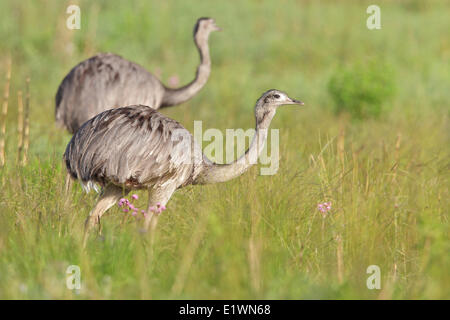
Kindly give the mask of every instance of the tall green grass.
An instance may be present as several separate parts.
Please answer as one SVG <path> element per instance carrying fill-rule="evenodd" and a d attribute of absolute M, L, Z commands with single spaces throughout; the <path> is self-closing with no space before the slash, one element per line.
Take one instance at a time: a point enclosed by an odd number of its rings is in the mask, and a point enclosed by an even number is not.
<path fill-rule="evenodd" d="M 444 1 L 380 1 L 382 30 L 370 31 L 365 27 L 367 2 L 293 1 L 204 2 L 80 1 L 82 20 L 81 31 L 69 31 L 65 27 L 67 1 L 0 1 L 0 75 L 5 73 L 8 53 L 12 58 L 12 77 L 7 129 L 7 165 L 0 170 L 0 298 L 62 299 L 179 298 L 248 298 L 301 299 L 305 298 L 424 299 L 450 297 L 448 213 L 449 201 L 449 72 L 450 43 L 448 39 L 450 6 Z M 271 88 L 281 89 L 306 102 L 305 108 L 283 107 L 276 115 L 271 128 L 280 128 L 280 168 L 275 176 L 259 176 L 258 165 L 239 178 L 223 184 L 183 188 L 173 196 L 160 218 L 153 242 L 150 234 L 140 234 L 134 219 L 114 207 L 102 220 L 103 236 L 89 242 L 86 252 L 81 249 L 82 224 L 95 201 L 95 194 L 84 194 L 77 185 L 67 202 L 63 195 L 65 171 L 60 160 L 70 136 L 54 126 L 54 94 L 63 77 L 76 63 L 100 51 L 112 51 L 141 64 L 151 71 L 161 68 L 163 80 L 176 73 L 184 84 L 193 78 L 199 57 L 191 39 L 194 21 L 201 16 L 213 16 L 224 32 L 212 34 L 210 43 L 213 67 L 211 79 L 198 96 L 181 106 L 161 111 L 192 130 L 194 120 L 203 120 L 203 128 L 250 128 L 254 126 L 253 104 L 262 92 Z M 327 89 L 330 77 L 337 68 L 365 58 L 378 57 L 395 68 L 396 95 L 389 102 L 389 111 L 378 118 L 352 123 L 345 114 L 336 116 Z M 31 123 L 29 164 L 25 167 L 16 166 L 17 90 L 24 91 L 26 76 L 31 76 Z M 77 293 L 66 288 L 66 270 L 69 265 L 80 265 L 83 288 Z M 378 265 L 381 270 L 381 290 L 369 290 L 366 286 L 368 265 Z M 322 218 L 316 204 L 331 200 L 333 208 L 329 216 Z M 146 193 L 140 192 L 139 206 L 145 206 Z"/>

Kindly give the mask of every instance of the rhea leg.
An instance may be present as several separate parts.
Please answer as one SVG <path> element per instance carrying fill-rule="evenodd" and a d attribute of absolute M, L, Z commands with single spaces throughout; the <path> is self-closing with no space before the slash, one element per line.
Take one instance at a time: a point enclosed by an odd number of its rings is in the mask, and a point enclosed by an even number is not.
<path fill-rule="evenodd" d="M 64 204 L 64 208 L 67 208 L 69 204 L 71 191 L 72 187 L 73 181 L 72 177 L 69 172 L 67 172 L 65 180 L 64 191 L 64 197 L 65 199 Z"/>
<path fill-rule="evenodd" d="M 153 189 L 149 190 L 149 198 L 147 211 L 147 215 L 144 222 L 144 231 L 148 231 L 150 229 L 151 233 L 155 230 L 158 220 L 159 213 L 156 212 L 158 203 L 161 206 L 166 206 L 166 205 L 176 188 L 176 185 L 170 185 L 163 188 Z"/>
<path fill-rule="evenodd" d="M 111 184 L 105 187 L 97 202 L 95 206 L 89 214 L 85 222 L 85 229 L 84 233 L 83 246 L 85 246 L 91 228 L 100 223 L 101 216 L 110 208 L 121 198 L 124 193 L 124 190 L 121 188 Z M 125 190 L 126 195 L 129 191 Z"/>
<path fill-rule="evenodd" d="M 71 190 L 73 181 L 71 176 L 69 172 L 67 172 L 65 180 L 65 182 L 64 193 L 66 200 Z"/>

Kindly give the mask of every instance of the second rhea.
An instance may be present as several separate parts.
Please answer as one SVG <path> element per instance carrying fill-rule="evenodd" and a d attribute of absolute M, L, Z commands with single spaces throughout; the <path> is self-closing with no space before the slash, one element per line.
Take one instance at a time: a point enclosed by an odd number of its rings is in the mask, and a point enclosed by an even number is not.
<path fill-rule="evenodd" d="M 211 71 L 211 64 L 208 41 L 211 32 L 221 30 L 216 25 L 213 19 L 207 18 L 200 18 L 197 22 L 194 29 L 194 40 L 200 55 L 200 65 L 198 66 L 195 79 L 185 86 L 174 89 L 166 87 L 153 75 L 139 65 L 114 54 L 108 53 L 101 53 L 78 64 L 65 77 L 59 87 L 55 99 L 55 112 L 56 122 L 71 133 L 75 133 L 84 122 L 103 111 L 114 108 L 138 104 L 144 104 L 156 109 L 180 104 L 190 99 L 198 93 L 206 83 Z"/>

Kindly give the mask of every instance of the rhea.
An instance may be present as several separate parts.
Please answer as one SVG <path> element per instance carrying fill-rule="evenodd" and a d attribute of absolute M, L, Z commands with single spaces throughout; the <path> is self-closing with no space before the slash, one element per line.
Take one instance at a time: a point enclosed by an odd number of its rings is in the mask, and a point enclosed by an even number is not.
<path fill-rule="evenodd" d="M 95 185 L 101 185 L 102 191 L 98 201 L 86 220 L 85 227 L 85 240 L 89 229 L 99 223 L 102 215 L 122 197 L 133 189 L 148 189 L 148 206 L 144 226 L 145 231 L 156 222 L 158 216 L 152 209 L 158 205 L 165 206 L 175 191 L 188 185 L 220 183 L 238 177 L 255 163 L 265 144 L 268 128 L 279 106 L 284 105 L 303 105 L 303 102 L 291 98 L 284 92 L 273 89 L 264 93 L 257 101 L 254 109 L 256 124 L 255 134 L 245 154 L 233 162 L 226 164 L 218 164 L 210 160 L 202 153 L 201 148 L 194 140 L 191 134 L 180 123 L 161 114 L 152 108 L 141 105 L 116 108 L 102 112 L 82 125 L 72 138 L 65 151 L 64 158 L 68 173 L 72 178 L 80 180 L 86 190 Z"/>
<path fill-rule="evenodd" d="M 214 20 L 210 18 L 199 18 L 194 28 L 194 41 L 200 55 L 200 63 L 197 69 L 195 79 L 188 84 L 179 88 L 170 88 L 161 83 L 156 77 L 139 65 L 112 53 L 101 53 L 77 64 L 65 77 L 58 88 L 55 99 L 55 116 L 57 124 L 66 129 L 71 133 L 75 133 L 84 122 L 103 111 L 113 108 L 139 104 L 148 105 L 155 109 L 181 104 L 195 96 L 205 85 L 211 72 L 211 62 L 208 43 L 210 32 L 221 30 L 216 25 Z"/>

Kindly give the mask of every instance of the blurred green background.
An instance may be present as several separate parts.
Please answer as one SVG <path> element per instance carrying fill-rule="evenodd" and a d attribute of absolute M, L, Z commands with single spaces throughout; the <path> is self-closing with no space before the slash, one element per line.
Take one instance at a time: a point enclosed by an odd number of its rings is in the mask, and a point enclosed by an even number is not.
<path fill-rule="evenodd" d="M 6 166 L 0 170 L 0 298 L 62 299 L 193 298 L 302 299 L 306 298 L 361 299 L 450 299 L 448 206 L 449 189 L 450 5 L 448 1 L 166 1 L 0 1 L 0 89 L 4 88 L 9 57 L 12 62 L 11 88 L 6 126 Z M 194 120 L 203 120 L 203 128 L 254 128 L 253 106 L 260 93 L 275 87 L 305 102 L 304 109 L 280 108 L 271 126 L 280 129 L 280 168 L 275 176 L 259 176 L 258 165 L 238 179 L 222 184 L 181 189 L 172 197 L 153 237 L 137 233 L 134 219 L 113 207 L 103 220 L 103 237 L 92 241 L 85 252 L 81 248 L 82 223 L 95 201 L 95 194 L 83 194 L 77 185 L 69 199 L 63 198 L 64 170 L 60 159 L 71 136 L 54 125 L 54 96 L 61 80 L 74 65 L 98 52 L 115 52 L 159 75 L 165 84 L 174 75 L 184 84 L 193 79 L 199 58 L 191 36 L 196 19 L 203 16 L 213 17 L 224 31 L 210 35 L 212 74 L 205 88 L 188 103 L 160 111 L 192 130 Z M 17 166 L 17 92 L 25 90 L 25 78 L 31 77 L 30 160 L 26 167 Z M 66 288 L 66 267 L 73 264 L 82 267 L 82 289 L 77 293 Z M 381 7 L 381 30 L 366 29 L 366 7 L 374 3 Z M 76 4 L 81 7 L 81 30 L 66 29 L 67 5 Z M 381 267 L 381 290 L 369 290 L 366 285 L 368 265 Z M 331 200 L 333 209 L 325 219 L 317 210 L 317 203 Z M 139 206 L 145 206 L 146 195 L 140 191 Z M 358 109 L 378 110 L 361 117 Z"/>

